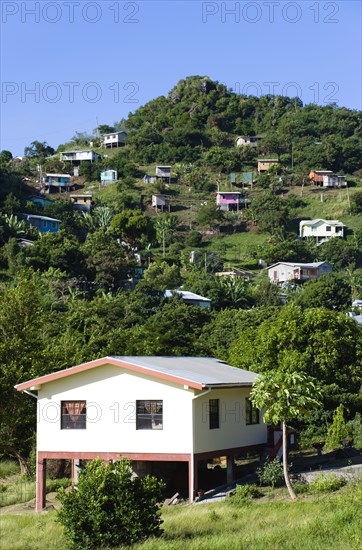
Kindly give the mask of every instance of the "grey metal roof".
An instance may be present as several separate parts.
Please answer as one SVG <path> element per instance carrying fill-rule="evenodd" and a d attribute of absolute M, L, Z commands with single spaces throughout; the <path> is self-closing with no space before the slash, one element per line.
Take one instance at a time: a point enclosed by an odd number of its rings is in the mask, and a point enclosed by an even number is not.
<path fill-rule="evenodd" d="M 114 359 L 162 373 L 171 375 L 182 378 L 191 382 L 199 383 L 205 386 L 251 386 L 255 380 L 257 375 L 256 373 L 233 367 L 218 359 L 207 357 L 191 357 L 183 356 L 179 357 L 141 356 L 113 356 Z"/>
<path fill-rule="evenodd" d="M 317 268 L 325 264 L 329 266 L 328 262 L 323 261 L 317 262 L 304 263 L 292 262 L 286 262 L 280 261 L 268 267 L 268 269 L 269 269 L 278 265 L 283 265 L 293 267 L 307 268 L 311 268 L 312 269 Z"/>
<path fill-rule="evenodd" d="M 195 300 L 200 301 L 211 302 L 211 300 L 207 298 L 189 291 L 188 291 L 176 289 L 174 290 L 165 290 L 164 297 L 168 298 L 172 297 L 175 293 L 181 295 L 184 300 Z"/>
<path fill-rule="evenodd" d="M 345 227 L 345 225 L 341 222 L 337 220 L 333 220 L 317 219 L 313 219 L 311 220 L 302 220 L 300 221 L 300 225 L 313 225 L 317 223 L 318 222 L 322 222 L 326 223 L 330 225 L 336 225 Z"/>

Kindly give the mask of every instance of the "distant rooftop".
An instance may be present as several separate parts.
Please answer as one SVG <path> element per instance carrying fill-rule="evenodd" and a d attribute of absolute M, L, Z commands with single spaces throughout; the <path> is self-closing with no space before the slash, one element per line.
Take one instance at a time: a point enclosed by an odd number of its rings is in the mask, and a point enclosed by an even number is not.
<path fill-rule="evenodd" d="M 291 262 L 286 262 L 280 261 L 275 263 L 268 267 L 268 269 L 280 264 L 292 267 L 296 267 L 308 269 L 312 269 L 320 267 L 322 265 L 328 263 L 324 261 L 318 262 L 305 263 Z"/>
<path fill-rule="evenodd" d="M 341 222 L 337 220 L 333 220 L 317 219 L 313 219 L 311 220 L 302 220 L 300 221 L 300 225 L 313 225 L 317 223 L 318 222 L 322 222 L 326 223 L 330 225 L 337 225 L 345 227 L 345 225 Z"/>
<path fill-rule="evenodd" d="M 25 213 L 21 213 L 21 216 L 24 216 L 29 219 L 36 219 L 46 221 L 56 222 L 60 222 L 61 220 L 56 219 L 49 217 L 38 215 L 31 214 Z"/>
<path fill-rule="evenodd" d="M 164 294 L 165 298 L 169 298 L 173 296 L 173 294 L 178 294 L 182 296 L 184 300 L 193 300 L 211 302 L 211 300 L 207 298 L 189 291 L 175 289 L 177 290 L 166 290 Z"/>

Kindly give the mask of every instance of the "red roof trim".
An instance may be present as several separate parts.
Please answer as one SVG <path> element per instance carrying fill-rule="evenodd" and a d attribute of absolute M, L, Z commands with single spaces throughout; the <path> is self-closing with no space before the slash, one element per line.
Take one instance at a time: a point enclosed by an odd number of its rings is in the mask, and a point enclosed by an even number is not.
<path fill-rule="evenodd" d="M 109 357 L 105 357 L 100 359 L 95 360 L 57 372 L 53 373 L 28 381 L 22 383 L 15 386 L 18 391 L 23 391 L 29 389 L 34 386 L 43 384 L 76 374 L 104 365 L 112 365 L 120 367 L 130 371 L 139 373 L 182 385 L 187 385 L 192 388 L 201 390 L 203 387 L 201 383 L 185 379 L 169 374 L 132 364 Z"/>

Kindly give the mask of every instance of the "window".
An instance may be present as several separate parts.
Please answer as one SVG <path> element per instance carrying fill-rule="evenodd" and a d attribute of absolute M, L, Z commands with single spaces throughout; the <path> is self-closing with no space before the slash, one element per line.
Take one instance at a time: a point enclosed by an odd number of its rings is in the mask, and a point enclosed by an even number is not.
<path fill-rule="evenodd" d="M 52 227 L 54 230 L 57 226 L 57 223 L 56 222 L 52 222 Z"/>
<path fill-rule="evenodd" d="M 209 402 L 209 428 L 212 429 L 216 429 L 220 427 L 219 422 L 219 399 L 210 399 Z"/>
<path fill-rule="evenodd" d="M 331 229 L 331 226 L 326 226 L 326 231 L 331 231 L 332 227 Z"/>
<path fill-rule="evenodd" d="M 163 400 L 136 400 L 136 430 L 163 430 Z"/>
<path fill-rule="evenodd" d="M 61 429 L 86 429 L 86 401 L 61 401 Z"/>
<path fill-rule="evenodd" d="M 250 399 L 246 397 L 246 425 L 259 424 L 259 409 L 253 406 L 253 405 Z"/>

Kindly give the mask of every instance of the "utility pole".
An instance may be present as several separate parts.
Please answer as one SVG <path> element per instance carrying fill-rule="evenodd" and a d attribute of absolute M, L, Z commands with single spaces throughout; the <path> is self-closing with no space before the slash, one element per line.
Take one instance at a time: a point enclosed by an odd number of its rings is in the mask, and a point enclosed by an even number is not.
<path fill-rule="evenodd" d="M 165 257 L 165 230 L 163 227 L 162 231 L 163 247 L 163 257 Z"/>
<path fill-rule="evenodd" d="M 204 265 L 205 275 L 207 272 L 207 253 L 205 253 L 204 256 Z"/>

